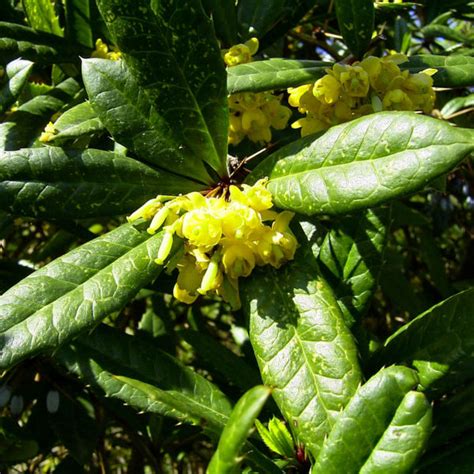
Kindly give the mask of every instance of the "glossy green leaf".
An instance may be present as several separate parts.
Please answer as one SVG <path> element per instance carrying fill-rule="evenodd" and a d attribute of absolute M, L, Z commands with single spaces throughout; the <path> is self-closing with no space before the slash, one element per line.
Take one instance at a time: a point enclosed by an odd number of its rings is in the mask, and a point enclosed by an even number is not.
<path fill-rule="evenodd" d="M 271 391 L 268 387 L 262 386 L 256 386 L 244 394 L 236 404 L 222 433 L 215 453 L 212 457 L 207 470 L 207 474 L 235 474 L 239 472 L 239 466 L 242 460 L 239 456 L 259 414 L 265 403 L 270 395 Z"/>
<path fill-rule="evenodd" d="M 268 423 L 268 429 L 258 420 L 255 420 L 255 425 L 260 436 L 267 447 L 274 452 L 286 458 L 291 459 L 295 454 L 295 449 L 294 442 L 290 433 L 284 422 L 275 417 L 273 417 Z"/>
<path fill-rule="evenodd" d="M 152 342 L 138 335 L 130 336 L 108 326 L 100 325 L 92 334 L 82 337 L 71 345 L 63 347 L 55 356 L 57 360 L 101 393 L 118 399 L 139 410 L 161 414 L 194 424 L 203 424 L 210 429 L 220 432 L 227 422 L 231 411 L 231 405 L 225 396 L 217 387 L 170 355 L 162 351 Z"/>
<path fill-rule="evenodd" d="M 418 459 L 421 455 L 431 434 L 432 422 L 432 411 L 430 403 L 422 393 L 411 391 L 406 394 L 385 431 L 359 472 L 363 474 L 383 474 L 389 472 L 395 474 L 411 473 Z"/>
<path fill-rule="evenodd" d="M 51 138 L 48 142 L 55 142 L 59 140 L 70 139 L 75 139 L 85 135 L 90 135 L 102 132 L 106 129 L 95 112 L 89 102 L 83 102 L 71 108 L 62 114 L 60 116 L 54 123 L 54 127 L 57 132 Z"/>
<path fill-rule="evenodd" d="M 335 294 L 345 318 L 346 322 L 360 321 L 368 309 L 378 278 L 383 261 L 383 256 L 390 219 L 390 208 L 367 209 L 368 210 L 333 221 L 321 247 L 319 255 L 320 268 Z"/>
<path fill-rule="evenodd" d="M 207 13 L 212 17 L 217 36 L 222 42 L 223 47 L 229 47 L 238 43 L 238 36 L 237 13 L 235 0 L 203 0 L 203 5 Z"/>
<path fill-rule="evenodd" d="M 313 82 L 326 74 L 325 69 L 331 66 L 332 63 L 320 61 L 306 60 L 297 60 L 273 58 L 266 60 L 253 62 L 245 64 L 241 64 L 228 69 L 227 76 L 227 89 L 230 94 L 241 92 L 257 92 L 269 90 L 283 89 Z"/>
<path fill-rule="evenodd" d="M 335 0 L 336 13 L 340 30 L 345 42 L 352 53 L 356 58 L 361 59 L 364 54 L 367 50 L 371 40 L 374 29 L 374 2 L 371 0 Z"/>
<path fill-rule="evenodd" d="M 221 344 L 214 338 L 202 332 L 190 330 L 183 330 L 178 333 L 185 341 L 193 347 L 199 360 L 203 360 L 206 364 L 206 366 L 210 367 L 222 376 L 234 386 L 239 387 L 243 390 L 247 390 L 261 382 L 258 372 L 241 357 L 238 356 Z"/>
<path fill-rule="evenodd" d="M 434 306 L 405 325 L 401 328 L 387 340 L 378 361 L 381 364 L 400 363 L 405 362 L 410 364 L 418 370 L 421 386 L 434 392 L 444 392 L 474 377 L 474 330 L 471 321 L 474 304 L 474 288 L 455 295 Z"/>
<path fill-rule="evenodd" d="M 383 112 L 364 117 L 332 128 L 320 136 L 308 136 L 280 149 L 265 160 L 249 175 L 248 182 L 252 183 L 264 176 L 270 177 L 268 186 L 278 207 L 309 215 L 316 214 L 345 214 L 361 208 L 374 207 L 386 201 L 420 190 L 429 182 L 452 169 L 474 148 L 474 130 L 458 129 L 442 121 L 408 112 Z"/>
<path fill-rule="evenodd" d="M 317 275 L 317 271 L 305 254 L 301 253 L 297 260 L 277 270 L 268 269 L 256 271 L 242 282 L 241 294 L 244 311 L 249 319 L 249 334 L 264 383 L 274 389 L 273 396 L 284 417 L 291 422 L 297 439 L 315 456 L 325 437 L 330 431 L 340 411 L 353 395 L 361 379 L 355 343 L 344 322 L 341 312 L 328 284 Z"/>
<path fill-rule="evenodd" d="M 93 34 L 91 26 L 93 12 L 91 10 L 92 0 L 64 0 L 66 28 L 65 29 L 66 36 L 69 40 L 83 45 L 90 48 L 93 48 Z"/>
<path fill-rule="evenodd" d="M 162 239 L 162 233 L 152 236 L 129 225 L 125 225 L 74 250 L 37 271 L 10 289 L 0 297 L 0 343 L 2 350 L 0 357 L 0 369 L 6 369 L 26 358 L 43 351 L 54 350 L 60 345 L 77 336 L 82 332 L 90 330 L 107 315 L 119 310 L 129 302 L 141 288 L 155 279 L 161 271 L 162 267 L 154 262 Z"/>
<path fill-rule="evenodd" d="M 179 1 L 172 0 L 98 0 L 98 5 L 110 31 L 137 81 L 146 91 L 159 115 L 153 117 L 157 127 L 166 131 L 166 135 L 171 136 L 187 162 L 206 162 L 220 176 L 226 175 L 228 115 L 225 68 L 211 22 L 198 0 Z"/>
<path fill-rule="evenodd" d="M 192 182 L 165 172 L 159 172 L 134 160 L 112 152 L 91 149 L 81 150 L 67 150 L 57 147 L 44 147 L 7 152 L 0 152 L 0 208 L 15 215 L 56 218 L 76 218 L 96 216 L 105 216 L 129 213 L 141 206 L 145 201 L 159 194 L 174 194 L 200 189 Z"/>
<path fill-rule="evenodd" d="M 26 83 L 32 69 L 33 63 L 29 61 L 19 59 L 9 63 L 6 68 L 6 77 L 7 81 L 0 90 L 0 114 L 5 113 L 8 109 L 17 99 Z"/>
<path fill-rule="evenodd" d="M 464 388 L 457 388 L 456 393 L 448 398 L 440 399 L 434 407 L 433 416 L 433 424 L 434 426 L 433 433 L 429 441 L 429 449 L 434 453 L 438 451 L 440 447 L 446 444 L 455 444 L 455 440 L 461 436 L 474 428 L 474 383 L 472 382 Z"/>
<path fill-rule="evenodd" d="M 39 95 L 24 103 L 15 111 L 8 115 L 7 119 L 0 125 L 0 150 L 15 150 L 32 146 L 39 137 L 41 133 L 53 114 L 59 111 L 70 101 L 78 97 L 81 90 L 80 85 L 74 78 L 68 78 L 49 91 L 44 94 Z"/>
<path fill-rule="evenodd" d="M 398 414 L 397 411 L 407 393 L 417 385 L 418 380 L 415 372 L 409 368 L 393 366 L 380 371 L 359 388 L 349 403 L 336 420 L 335 424 L 325 441 L 313 467 L 312 473 L 343 474 L 359 473 L 372 453 L 376 456 L 377 443 L 382 442 L 382 446 L 393 437 L 394 426 L 390 426 L 391 422 L 407 425 L 416 424 L 420 418 L 415 415 L 420 413 L 419 406 L 412 416 L 404 410 Z"/>
<path fill-rule="evenodd" d="M 22 0 L 22 5 L 27 19 L 29 23 L 34 29 L 54 34 L 58 36 L 63 36 L 63 31 L 59 24 L 59 20 L 55 12 L 54 5 L 50 0 Z"/>
<path fill-rule="evenodd" d="M 410 56 L 408 62 L 401 64 L 401 68 L 408 69 L 413 73 L 419 72 L 429 68 L 433 68 L 437 69 L 437 73 L 433 77 L 434 85 L 438 87 L 470 87 L 474 82 L 474 58 L 469 56 L 455 55 L 449 56 L 427 55 Z"/>
<path fill-rule="evenodd" d="M 77 62 L 79 59 L 79 55 L 86 57 L 90 55 L 91 50 L 77 44 L 68 42 L 56 35 L 40 31 L 36 31 L 32 28 L 16 24 L 4 22 L 0 22 L 0 54 L 3 60 L 8 61 L 15 59 L 19 57 L 37 62 L 46 63 L 71 62 Z"/>
<path fill-rule="evenodd" d="M 150 100 L 148 93 L 138 84 L 123 61 L 113 61 L 101 59 L 89 59 L 83 61 L 83 78 L 90 100 L 91 105 L 101 121 L 111 133 L 115 140 L 136 153 L 140 159 L 159 167 L 183 175 L 196 178 L 205 183 L 211 183 L 210 178 L 202 161 L 198 160 L 182 147 L 180 140 L 164 117 L 155 108 Z"/>

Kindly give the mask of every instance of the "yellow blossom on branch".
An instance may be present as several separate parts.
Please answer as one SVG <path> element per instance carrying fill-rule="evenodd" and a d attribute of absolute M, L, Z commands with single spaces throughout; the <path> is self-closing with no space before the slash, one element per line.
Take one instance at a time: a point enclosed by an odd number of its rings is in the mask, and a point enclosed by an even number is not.
<path fill-rule="evenodd" d="M 294 214 L 288 211 L 274 212 L 271 193 L 266 189 L 267 179 L 261 179 L 254 186 L 244 185 L 238 187 L 232 184 L 218 196 L 214 195 L 204 196 L 196 192 L 177 197 L 161 196 L 148 201 L 128 218 L 131 223 L 140 218 L 149 221 L 148 232 L 154 235 L 160 228 L 164 232 L 156 260 L 158 264 L 163 264 L 169 256 L 175 235 L 184 240 L 185 252 L 176 265 L 179 274 L 172 294 L 180 301 L 190 304 L 200 295 L 216 293 L 235 306 L 239 305 L 238 288 L 238 278 L 249 276 L 255 266 L 271 265 L 277 269 L 286 262 L 294 258 L 297 242 L 289 226 Z"/>
<path fill-rule="evenodd" d="M 352 120 L 361 116 L 384 110 L 422 111 L 428 115 L 433 110 L 435 99 L 432 76 L 437 70 L 428 69 L 416 74 L 410 74 L 408 70 L 402 71 L 399 65 L 408 60 L 404 54 L 393 54 L 383 58 L 369 57 L 352 65 L 337 64 L 326 70 L 327 74 L 314 83 L 288 89 L 290 105 L 297 108 L 305 116 L 292 124 L 292 128 L 300 128 L 302 136 L 322 131 L 334 125 Z"/>

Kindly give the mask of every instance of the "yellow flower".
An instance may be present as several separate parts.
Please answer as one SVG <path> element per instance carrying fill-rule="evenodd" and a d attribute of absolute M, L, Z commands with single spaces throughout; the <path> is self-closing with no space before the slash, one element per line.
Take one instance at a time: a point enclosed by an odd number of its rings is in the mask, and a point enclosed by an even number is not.
<path fill-rule="evenodd" d="M 243 44 L 238 44 L 233 46 L 227 50 L 223 51 L 223 57 L 224 61 L 228 67 L 232 67 L 241 64 L 247 63 L 251 61 L 253 55 L 257 52 L 259 45 L 258 38 L 252 38 Z"/>
<path fill-rule="evenodd" d="M 189 304 L 193 303 L 199 295 L 198 290 L 201 284 L 202 278 L 204 273 L 196 264 L 194 258 L 186 254 L 177 265 L 178 271 L 179 271 L 177 280 L 173 290 L 173 294 L 175 298 L 182 302 Z"/>
<path fill-rule="evenodd" d="M 121 58 L 121 53 L 117 51 L 109 51 L 109 46 L 100 39 L 96 40 L 95 46 L 95 50 L 91 54 L 91 58 L 100 58 L 104 59 L 117 60 Z"/>
<path fill-rule="evenodd" d="M 341 88 L 341 84 L 336 78 L 331 75 L 326 75 L 319 80 L 318 79 L 314 85 L 313 92 L 314 96 L 322 102 L 328 104 L 332 104 L 338 101 L 339 99 Z"/>
<path fill-rule="evenodd" d="M 343 90 L 351 97 L 366 97 L 368 93 L 369 89 L 369 77 L 366 71 L 360 66 L 354 65 L 356 66 L 346 66 L 345 70 L 340 72 L 340 80 Z"/>
<path fill-rule="evenodd" d="M 383 99 L 382 103 L 385 110 L 413 110 L 414 107 L 412 102 L 406 93 L 399 89 L 395 89 L 387 92 Z"/>
<path fill-rule="evenodd" d="M 246 243 L 234 243 L 231 241 L 228 243 L 224 243 L 223 249 L 222 262 L 225 272 L 231 278 L 247 277 L 252 271 L 255 266 L 256 262 L 255 256 L 251 248 Z"/>
<path fill-rule="evenodd" d="M 57 132 L 52 122 L 49 122 L 46 126 L 44 130 L 41 134 L 39 138 L 39 141 L 43 143 L 50 142 L 48 141 L 52 140 Z"/>
<path fill-rule="evenodd" d="M 197 246 L 209 247 L 210 248 L 218 243 L 222 235 L 222 229 L 221 222 L 206 209 L 196 209 L 185 213 L 182 222 L 182 236 L 189 240 L 190 243 Z"/>

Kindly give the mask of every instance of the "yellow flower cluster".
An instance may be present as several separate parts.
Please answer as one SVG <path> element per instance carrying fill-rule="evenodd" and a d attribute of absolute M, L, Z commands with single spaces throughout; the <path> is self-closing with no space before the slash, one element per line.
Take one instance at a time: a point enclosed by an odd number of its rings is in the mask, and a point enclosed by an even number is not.
<path fill-rule="evenodd" d="M 229 144 L 238 145 L 246 136 L 254 143 L 267 143 L 271 141 L 272 135 L 271 128 L 281 130 L 285 128 L 291 115 L 291 110 L 281 104 L 282 96 L 278 96 L 269 91 L 257 93 L 245 92 L 229 96 L 228 101 L 230 117 L 228 140 Z M 241 64 L 252 62 L 252 56 L 257 52 L 259 44 L 257 38 L 253 38 L 243 44 L 235 45 L 223 52 L 224 61 L 229 68 Z"/>
<path fill-rule="evenodd" d="M 406 56 L 401 54 L 394 54 L 383 58 L 369 57 L 352 65 L 335 64 L 332 68 L 326 70 L 327 74 L 313 84 L 287 89 L 290 95 L 288 103 L 307 116 L 291 124 L 293 128 L 301 128 L 302 136 L 321 131 L 333 126 L 365 115 L 384 110 L 404 110 L 411 111 L 420 110 L 427 114 L 433 110 L 435 98 L 432 75 L 437 71 L 433 68 L 416 74 L 410 74 L 407 70 L 401 71 L 398 65 L 408 60 Z"/>
<path fill-rule="evenodd" d="M 112 51 L 109 51 L 109 46 L 100 39 L 96 40 L 95 46 L 95 50 L 91 53 L 91 57 L 94 58 L 108 59 L 113 60 L 117 60 L 121 58 L 121 53 L 112 46 Z"/>
<path fill-rule="evenodd" d="M 176 265 L 179 271 L 173 294 L 180 301 L 190 304 L 201 294 L 213 293 L 221 296 L 236 309 L 240 304 L 238 293 L 238 278 L 248 276 L 256 266 L 271 265 L 277 269 L 287 261 L 293 259 L 297 244 L 289 225 L 294 213 L 287 211 L 278 213 L 272 209 L 272 195 L 266 188 L 266 179 L 261 179 L 254 186 L 242 185 L 242 190 L 233 184 L 221 196 L 205 195 L 195 192 L 176 197 L 168 196 L 158 196 L 146 203 L 129 217 L 129 221 L 133 222 L 140 218 L 151 221 L 148 228 L 148 233 L 153 234 L 163 227 L 164 235 L 155 261 L 162 265 L 171 251 L 174 235 L 183 238 L 185 252 Z"/>

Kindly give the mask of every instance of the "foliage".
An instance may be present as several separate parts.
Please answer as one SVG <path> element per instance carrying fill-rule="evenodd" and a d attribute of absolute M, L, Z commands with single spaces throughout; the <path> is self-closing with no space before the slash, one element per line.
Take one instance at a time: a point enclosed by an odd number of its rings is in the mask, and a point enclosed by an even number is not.
<path fill-rule="evenodd" d="M 474 424 L 473 239 L 474 195 L 472 114 L 474 78 L 473 2 L 337 0 L 3 0 L 0 21 L 0 466 L 1 472 L 260 473 L 351 473 L 472 472 Z"/>

